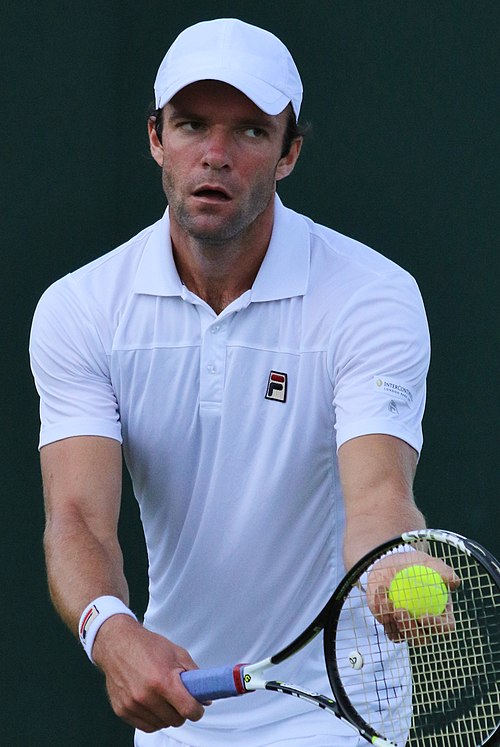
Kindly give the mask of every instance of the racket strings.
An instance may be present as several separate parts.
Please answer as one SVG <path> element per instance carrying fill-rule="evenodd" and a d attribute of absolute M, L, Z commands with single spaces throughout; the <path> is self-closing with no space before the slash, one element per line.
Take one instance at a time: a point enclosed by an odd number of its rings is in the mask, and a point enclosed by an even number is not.
<path fill-rule="evenodd" d="M 397 643 L 390 641 L 365 604 L 364 592 L 358 587 L 352 589 L 346 597 L 335 630 L 326 630 L 325 635 L 333 638 L 325 641 L 329 673 L 334 691 L 336 681 L 339 686 L 341 699 L 349 701 L 362 719 L 398 745 L 412 747 L 478 747 L 494 732 L 500 720 L 500 591 L 487 572 L 476 559 L 453 546 L 439 541 L 427 541 L 425 552 L 451 565 L 461 581 L 459 588 L 451 593 L 454 622 L 453 628 L 445 633 L 438 623 L 424 644 L 412 638 L 413 630 L 407 630 L 407 642 Z"/>
<path fill-rule="evenodd" d="M 450 546 L 441 544 L 427 548 L 429 553 L 442 559 L 455 570 L 461 580 L 461 587 L 452 595 L 455 630 L 445 636 L 433 635 L 426 646 L 410 646 L 409 651 L 413 675 L 413 716 L 408 744 L 437 745 L 472 747 L 482 743 L 495 729 L 500 715 L 500 695 L 498 681 L 500 666 L 500 606 L 499 591 L 486 571 L 474 559 Z"/>

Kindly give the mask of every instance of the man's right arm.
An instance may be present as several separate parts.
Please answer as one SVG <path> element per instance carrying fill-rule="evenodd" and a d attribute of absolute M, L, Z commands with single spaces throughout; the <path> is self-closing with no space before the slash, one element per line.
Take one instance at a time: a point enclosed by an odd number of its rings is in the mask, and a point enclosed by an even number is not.
<path fill-rule="evenodd" d="M 55 607 L 69 628 L 76 634 L 81 613 L 90 602 L 100 596 L 116 596 L 128 605 L 128 588 L 123 569 L 123 560 L 117 532 L 121 498 L 121 448 L 118 442 L 107 437 L 79 436 L 54 442 L 41 448 L 41 462 L 46 512 L 46 526 L 44 540 L 49 588 Z M 105 621 L 97 633 L 92 653 L 94 661 L 104 671 L 109 696 L 115 713 L 136 728 L 149 732 L 169 726 L 180 726 L 186 719 L 199 720 L 204 710 L 183 688 L 179 676 L 180 671 L 194 668 L 195 664 L 187 652 L 166 639 L 147 630 L 130 616 L 117 614 Z"/>

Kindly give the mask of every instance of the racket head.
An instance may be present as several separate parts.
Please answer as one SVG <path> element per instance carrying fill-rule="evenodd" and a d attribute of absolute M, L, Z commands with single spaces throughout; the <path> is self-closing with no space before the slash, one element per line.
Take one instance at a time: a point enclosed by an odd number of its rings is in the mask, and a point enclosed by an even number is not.
<path fill-rule="evenodd" d="M 324 649 L 327 672 L 335 699 L 341 709 L 353 724 L 375 734 L 379 733 L 396 744 L 411 747 L 474 747 L 498 744 L 500 733 L 500 569 L 498 561 L 479 544 L 459 535 L 439 530 L 421 530 L 407 533 L 386 543 L 360 561 L 342 581 L 328 607 L 324 631 Z M 407 641 L 392 642 L 367 606 L 364 586 L 368 577 L 367 572 L 376 560 L 412 549 L 424 551 L 433 558 L 442 560 L 455 571 L 461 582 L 457 589 L 450 592 L 455 628 L 446 632 L 438 628 L 422 643 L 409 631 Z"/>

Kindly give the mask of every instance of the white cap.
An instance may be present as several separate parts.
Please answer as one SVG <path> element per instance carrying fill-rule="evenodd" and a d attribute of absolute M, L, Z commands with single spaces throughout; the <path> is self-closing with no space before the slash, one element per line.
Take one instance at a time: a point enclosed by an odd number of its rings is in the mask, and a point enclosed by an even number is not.
<path fill-rule="evenodd" d="M 261 110 L 270 115 L 278 115 L 290 102 L 298 120 L 302 96 L 302 83 L 296 66 L 286 46 L 272 33 L 236 19 L 217 19 L 198 23 L 184 30 L 172 44 L 161 64 L 155 82 L 155 99 L 157 109 L 162 108 L 178 92 L 187 85 L 202 80 L 218 80 L 234 86 L 255 103 Z"/>

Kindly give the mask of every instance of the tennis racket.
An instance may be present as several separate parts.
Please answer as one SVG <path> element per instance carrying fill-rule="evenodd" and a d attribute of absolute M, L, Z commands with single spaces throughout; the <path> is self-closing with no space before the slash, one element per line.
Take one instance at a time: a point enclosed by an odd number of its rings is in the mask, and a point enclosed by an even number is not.
<path fill-rule="evenodd" d="M 291 695 L 309 702 L 350 724 L 366 740 L 377 747 L 443 747 L 493 747 L 500 744 L 500 563 L 477 543 L 447 530 L 419 530 L 406 533 L 383 544 L 360 560 L 345 576 L 326 605 L 306 629 L 285 648 L 256 663 L 184 672 L 180 675 L 188 691 L 201 702 L 230 697 L 261 689 Z M 444 613 L 414 618 L 405 610 L 396 610 L 385 592 L 375 594 L 379 610 L 368 607 L 366 588 L 377 588 L 377 574 L 382 567 L 380 589 L 387 584 L 387 569 L 394 561 L 395 569 L 410 559 L 416 564 L 427 558 L 431 567 L 444 562 L 456 580 L 445 589 L 446 607 Z M 265 678 L 265 671 L 291 657 L 318 635 L 323 630 L 325 663 L 333 697 L 312 692 L 303 687 Z M 399 618 L 399 634 L 393 635 L 380 621 L 388 610 Z M 419 554 L 401 556 L 413 550 Z"/>

